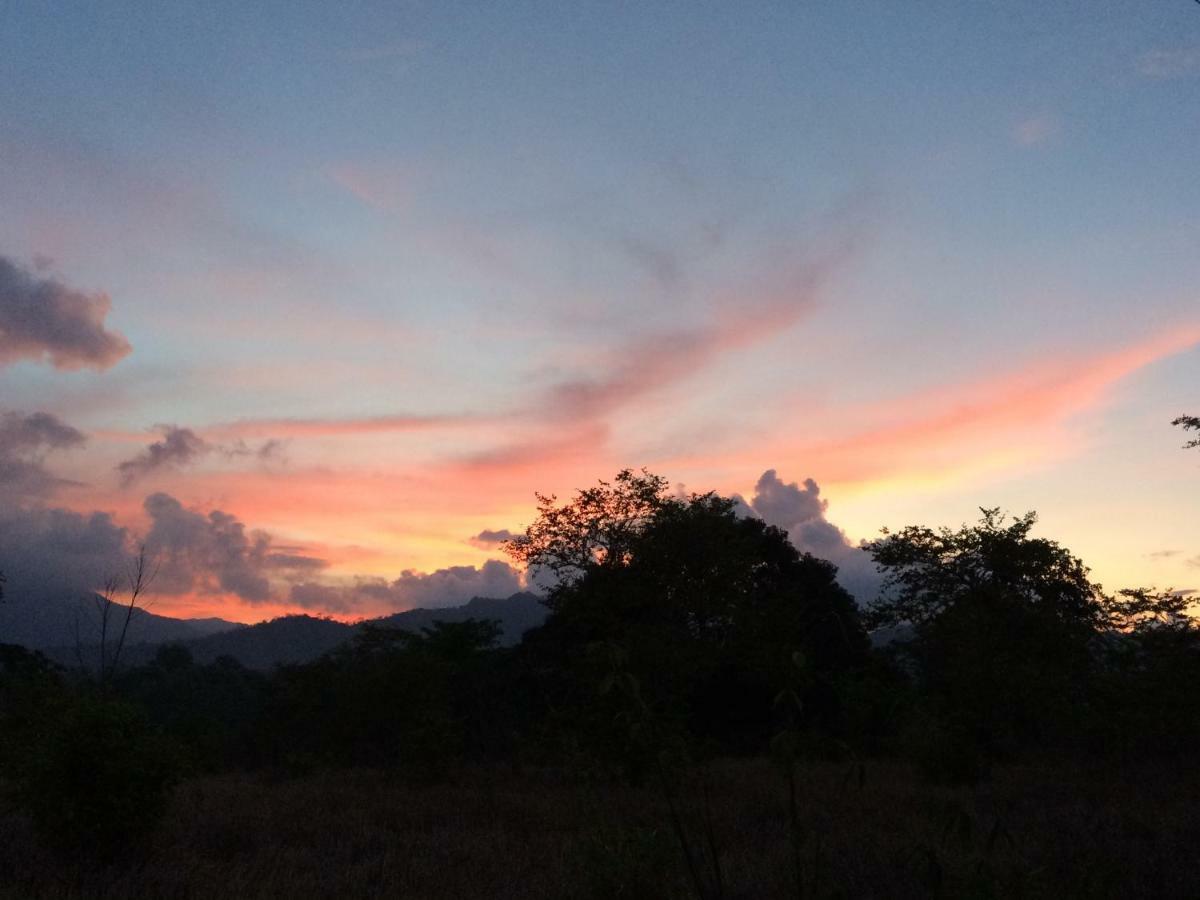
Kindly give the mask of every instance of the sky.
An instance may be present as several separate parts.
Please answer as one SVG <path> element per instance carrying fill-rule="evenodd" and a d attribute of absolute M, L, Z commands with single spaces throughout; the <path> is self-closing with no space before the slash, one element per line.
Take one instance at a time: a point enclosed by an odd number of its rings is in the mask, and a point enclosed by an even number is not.
<path fill-rule="evenodd" d="M 835 560 L 860 600 L 874 588 L 859 542 L 909 524 L 960 526 L 988 507 L 1039 512 L 1039 532 L 1076 552 L 1106 587 L 1200 588 L 1200 457 L 1170 420 L 1200 410 L 1200 7 L 1193 2 L 662 3 L 0 3 L 0 562 L 12 591 L 94 589 L 122 554 L 144 543 L 161 559 L 154 611 L 253 621 L 295 611 L 351 618 L 511 592 L 524 584 L 497 545 L 533 521 L 537 491 L 563 498 L 626 467 L 645 467 L 687 490 L 737 494 L 802 547 Z"/>

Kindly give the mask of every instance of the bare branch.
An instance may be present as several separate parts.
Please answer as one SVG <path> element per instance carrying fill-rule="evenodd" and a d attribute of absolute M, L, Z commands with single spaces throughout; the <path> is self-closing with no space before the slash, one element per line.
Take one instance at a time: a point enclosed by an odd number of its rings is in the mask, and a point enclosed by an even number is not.
<path fill-rule="evenodd" d="M 124 616 L 114 654 L 109 667 L 110 676 L 116 669 L 124 646 L 131 621 L 139 600 L 148 589 L 159 571 L 159 561 L 149 556 L 146 546 L 142 544 L 134 560 L 127 567 L 127 577 L 129 593 L 129 599 L 124 608 Z"/>

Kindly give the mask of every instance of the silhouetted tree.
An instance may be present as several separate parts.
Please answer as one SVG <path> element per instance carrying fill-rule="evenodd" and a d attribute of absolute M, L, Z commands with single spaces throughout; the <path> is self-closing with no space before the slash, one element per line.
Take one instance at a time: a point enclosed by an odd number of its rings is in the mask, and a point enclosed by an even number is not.
<path fill-rule="evenodd" d="M 134 615 L 157 574 L 157 565 L 143 544 L 136 556 L 128 562 L 122 575 L 113 574 L 107 578 L 101 592 L 93 597 L 98 623 L 98 648 L 97 677 L 102 686 L 107 687 L 118 668 Z M 77 613 L 75 625 L 75 653 L 80 669 L 87 669 Z M 116 598 L 123 588 L 128 591 L 128 599 L 119 603 Z"/>
<path fill-rule="evenodd" d="M 0 770 L 19 809 L 28 814 L 40 837 L 48 844 L 76 858 L 81 855 L 120 856 L 131 852 L 153 831 L 166 805 L 170 790 L 179 773 L 174 745 L 150 726 L 140 706 L 95 690 L 95 684 L 65 681 L 59 669 L 39 654 L 17 646 L 0 645 Z"/>
<path fill-rule="evenodd" d="M 1053 541 L 1029 536 L 1037 518 L 1032 512 L 1008 522 L 998 509 L 983 509 L 980 523 L 955 530 L 911 526 L 865 545 L 885 576 L 881 598 L 867 614 L 872 625 L 888 627 L 911 625 L 916 636 L 903 650 L 918 667 L 924 711 L 913 723 L 914 751 L 935 774 L 968 778 L 979 773 L 978 759 L 1050 739 L 1066 730 L 1082 709 L 1091 662 L 1089 643 L 1106 622 L 1104 595 L 1083 563 Z"/>
<path fill-rule="evenodd" d="M 1112 633 L 1102 644 L 1098 685 L 1100 697 L 1096 707 L 1101 714 L 1093 722 L 1096 741 L 1103 747 L 1137 755 L 1192 754 L 1200 744 L 1200 699 L 1192 688 L 1200 677 L 1200 629 L 1190 610 L 1194 603 L 1191 591 L 1124 589 L 1106 602 Z"/>
<path fill-rule="evenodd" d="M 1028 536 L 1037 520 L 1034 512 L 1012 520 L 1007 526 L 999 509 L 982 509 L 980 524 L 956 530 L 909 526 L 864 545 L 885 576 L 880 598 L 866 614 L 874 628 L 910 624 L 919 628 L 937 622 L 963 604 L 978 604 L 986 596 L 1022 605 L 1072 630 L 1090 631 L 1104 622 L 1103 593 L 1088 578 L 1089 571 L 1083 563 L 1053 541 Z"/>
<path fill-rule="evenodd" d="M 885 576 L 881 598 L 866 615 L 874 626 L 912 626 L 916 637 L 901 650 L 917 665 L 928 718 L 920 727 L 926 735 L 938 732 L 994 752 L 1038 741 L 1073 740 L 1100 717 L 1116 712 L 1098 707 L 1093 683 L 1109 648 L 1134 648 L 1134 639 L 1168 630 L 1191 630 L 1186 598 L 1172 591 L 1127 590 L 1110 597 L 1090 578 L 1087 566 L 1054 541 L 1029 535 L 1037 519 L 1033 513 L 1008 520 L 996 509 L 983 509 L 980 523 L 955 530 L 911 526 L 865 545 Z"/>
<path fill-rule="evenodd" d="M 213 771 L 255 764 L 260 759 L 256 741 L 265 703 L 267 675 L 246 668 L 230 657 L 224 656 L 207 665 L 197 665 L 186 646 L 168 644 L 160 647 L 149 664 L 124 669 L 115 676 L 114 687 L 117 694 L 143 708 L 151 724 L 187 748 L 190 763 L 198 769 Z"/>
<path fill-rule="evenodd" d="M 1123 632 L 1180 621 L 1189 605 L 1185 596 L 1172 591 L 1126 589 L 1111 597 L 1089 578 L 1090 570 L 1076 557 L 1051 539 L 1029 537 L 1037 518 L 1033 511 L 1006 524 L 1000 509 L 982 509 L 980 524 L 953 530 L 911 526 L 865 545 L 885 577 L 880 598 L 865 615 L 873 628 L 909 624 L 921 628 L 941 620 L 961 605 L 978 605 L 984 602 L 1013 604 L 1058 625 L 1075 636 L 1090 637 L 1104 628 Z"/>
<path fill-rule="evenodd" d="M 272 694 L 263 725 L 265 739 L 272 744 L 277 761 L 287 766 L 333 764 L 398 766 L 419 774 L 436 775 L 457 759 L 489 755 L 493 746 L 502 742 L 496 717 L 508 700 L 491 678 L 496 658 L 505 652 L 495 649 L 500 627 L 495 622 L 471 620 L 457 623 L 436 622 L 418 633 L 367 624 L 354 640 L 315 662 L 279 669 L 272 680 Z"/>
<path fill-rule="evenodd" d="M 1142 635 L 1170 630 L 1175 631 L 1189 631 L 1195 628 L 1195 621 L 1188 612 L 1193 603 L 1190 591 L 1181 592 L 1169 589 L 1161 591 L 1144 588 L 1120 590 L 1115 596 L 1103 598 L 1106 626 L 1123 634 Z"/>
<path fill-rule="evenodd" d="M 150 727 L 141 708 L 113 697 L 84 692 L 57 708 L 36 736 L 21 775 L 20 801 L 45 841 L 72 856 L 89 855 L 116 857 L 131 854 L 151 835 L 160 820 L 180 772 L 175 746 Z"/>
<path fill-rule="evenodd" d="M 600 567 L 618 566 L 627 562 L 631 544 L 651 520 L 665 507 L 680 505 L 681 501 L 667 496 L 667 480 L 643 470 L 639 473 L 626 469 L 618 473 L 613 482 L 599 481 L 597 486 L 578 491 L 572 503 L 558 505 L 556 496 L 537 494 L 538 518 L 526 531 L 503 544 L 504 550 L 516 560 L 534 569 L 543 569 L 553 574 L 557 582 L 551 589 L 548 605 L 555 609 L 558 594 L 586 574 Z"/>
<path fill-rule="evenodd" d="M 673 718 L 691 734 L 736 750 L 763 746 L 772 727 L 771 699 L 790 675 L 794 652 L 803 650 L 815 674 L 806 707 L 814 718 L 831 717 L 836 706 L 831 682 L 865 656 L 866 640 L 853 599 L 836 583 L 834 565 L 795 550 L 784 532 L 757 519 L 737 517 L 734 501 L 711 494 L 676 497 L 667 495 L 665 478 L 626 470 L 560 506 L 550 497 L 540 497 L 540 519 L 508 547 L 516 559 L 560 574 L 547 600 L 553 612 L 544 627 L 527 637 L 525 651 L 548 674 L 557 709 L 571 706 L 601 722 L 614 713 L 595 697 L 594 685 L 606 681 L 608 653 L 588 653 L 588 648 L 616 645 L 621 651 L 623 678 L 636 680 L 641 700 L 661 719 Z"/>
<path fill-rule="evenodd" d="M 1172 421 L 1173 425 L 1182 427 L 1185 430 L 1195 430 L 1200 432 L 1200 417 L 1192 416 L 1181 416 Z M 1200 447 L 1200 437 L 1189 441 L 1184 447 L 1186 449 Z"/>
<path fill-rule="evenodd" d="M 66 700 L 67 694 L 59 669 L 41 654 L 17 645 L 0 643 L 0 770 L 9 776 L 20 775 L 27 758 L 36 753 L 35 745 L 38 734 L 45 731 L 47 721 L 53 717 Z"/>

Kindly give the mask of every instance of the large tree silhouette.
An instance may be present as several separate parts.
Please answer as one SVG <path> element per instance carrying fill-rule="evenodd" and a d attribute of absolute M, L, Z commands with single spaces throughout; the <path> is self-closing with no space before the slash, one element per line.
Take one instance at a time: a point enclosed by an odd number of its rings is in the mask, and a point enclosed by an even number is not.
<path fill-rule="evenodd" d="M 910 526 L 867 544 L 865 548 L 885 574 L 881 597 L 867 615 L 873 626 L 913 625 L 922 628 L 936 623 L 963 607 L 988 603 L 1018 607 L 1076 633 L 1088 633 L 1105 622 L 1104 596 L 1099 586 L 1091 583 L 1087 566 L 1054 541 L 1029 536 L 1038 518 L 1031 512 L 1008 522 L 999 509 L 982 509 L 980 523 L 955 530 Z"/>
<path fill-rule="evenodd" d="M 877 626 L 911 626 L 916 636 L 902 651 L 917 666 L 923 695 L 935 715 L 993 751 L 1078 734 L 1095 696 L 1091 684 L 1108 652 L 1188 639 L 1193 634 L 1186 596 L 1173 591 L 1127 590 L 1110 597 L 1091 579 L 1088 567 L 1053 540 L 1031 536 L 1035 514 L 1008 519 L 997 509 L 983 509 L 979 523 L 955 530 L 912 526 L 885 535 L 865 547 L 885 574 L 881 600 L 868 612 L 868 621 Z"/>
<path fill-rule="evenodd" d="M 918 672 L 926 733 L 945 733 L 955 756 L 1004 755 L 1022 746 L 1052 742 L 1077 731 L 1076 720 L 1084 708 L 1091 665 L 1090 643 L 1106 622 L 1105 597 L 1082 562 L 1052 540 L 1030 536 L 1037 519 L 1033 512 L 1007 521 L 998 509 L 983 509 L 979 523 L 956 530 L 911 526 L 885 536 L 865 546 L 885 575 L 882 596 L 867 617 L 876 626 L 913 626 L 916 637 L 902 649 Z"/>
<path fill-rule="evenodd" d="M 597 647 L 618 648 L 623 675 L 636 679 L 641 699 L 662 715 L 684 720 L 692 733 L 728 744 L 760 743 L 771 725 L 771 699 L 795 671 L 795 654 L 802 653 L 813 684 L 824 684 L 810 697 L 813 716 L 831 712 L 831 680 L 863 658 L 867 645 L 854 600 L 835 582 L 836 566 L 797 551 L 784 532 L 757 519 L 736 516 L 734 501 L 713 494 L 667 495 L 665 478 L 623 471 L 612 481 L 578 493 L 573 502 L 561 505 L 543 496 L 538 521 L 507 547 L 515 559 L 560 575 L 547 600 L 553 612 L 544 627 L 525 641 L 546 672 L 574 672 L 552 688 L 565 703 L 564 690 L 574 687 L 579 705 L 595 703 L 586 686 L 598 672 L 591 664 Z"/>

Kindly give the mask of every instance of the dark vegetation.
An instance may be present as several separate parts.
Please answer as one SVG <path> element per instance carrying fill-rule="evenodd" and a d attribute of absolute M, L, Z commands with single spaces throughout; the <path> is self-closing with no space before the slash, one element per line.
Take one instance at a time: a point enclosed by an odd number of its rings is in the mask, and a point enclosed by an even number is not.
<path fill-rule="evenodd" d="M 169 643 L 144 662 L 106 652 L 67 668 L 15 645 L 0 645 L 0 896 L 454 896 L 543 897 L 1197 896 L 1200 880 L 1189 861 L 1200 824 L 1191 760 L 1200 746 L 1200 635 L 1182 594 L 1137 589 L 1107 594 L 1064 547 L 1032 534 L 1035 520 L 984 509 L 978 523 L 955 530 L 908 527 L 866 545 L 886 577 L 881 599 L 863 611 L 837 583 L 833 565 L 797 551 L 781 530 L 735 514 L 734 502 L 711 494 L 674 497 L 654 475 L 626 471 L 565 503 L 541 496 L 538 520 L 507 549 L 532 570 L 555 575 L 546 621 L 514 644 L 488 619 L 368 624 L 315 660 L 262 670 Z"/>
<path fill-rule="evenodd" d="M 1200 433 L 1200 417 L 1194 416 L 1181 416 L 1173 420 L 1172 424 L 1181 427 L 1185 430 L 1194 430 Z M 1200 438 L 1191 440 L 1185 445 L 1185 449 L 1190 449 L 1200 447 Z"/>

